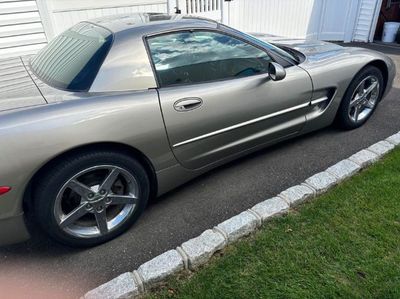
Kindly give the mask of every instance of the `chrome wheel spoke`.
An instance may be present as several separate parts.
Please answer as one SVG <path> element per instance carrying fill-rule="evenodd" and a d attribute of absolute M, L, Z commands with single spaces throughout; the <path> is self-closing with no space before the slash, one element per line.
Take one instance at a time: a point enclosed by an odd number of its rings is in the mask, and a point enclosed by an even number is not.
<path fill-rule="evenodd" d="M 109 174 L 101 185 L 99 189 L 100 190 L 102 190 L 109 191 L 112 187 L 120 173 L 120 172 L 117 168 L 113 168 Z"/>
<path fill-rule="evenodd" d="M 357 106 L 359 104 L 361 97 L 360 98 L 359 94 L 356 94 L 353 100 L 351 100 L 350 104 L 350 108 Z"/>
<path fill-rule="evenodd" d="M 111 201 L 111 204 L 122 205 L 131 204 L 135 204 L 137 201 L 137 197 L 133 195 L 117 195 L 113 194 L 108 196 L 108 197 Z"/>
<path fill-rule="evenodd" d="M 68 226 L 72 224 L 76 221 L 80 219 L 82 217 L 87 214 L 86 204 L 82 204 L 76 208 L 71 212 L 63 219 L 62 219 L 60 223 L 60 227 L 63 228 Z"/>
<path fill-rule="evenodd" d="M 360 98 L 361 97 L 364 95 L 365 91 L 365 84 L 366 80 L 364 80 L 360 85 L 357 90 L 357 94 Z"/>
<path fill-rule="evenodd" d="M 370 75 L 360 82 L 356 89 L 355 89 L 349 104 L 348 114 L 351 120 L 357 123 L 362 121 L 366 119 L 372 112 L 375 107 L 379 97 L 379 89 L 380 87 L 378 78 L 376 76 Z"/>
<path fill-rule="evenodd" d="M 97 226 L 99 230 L 102 235 L 108 232 L 108 226 L 107 222 L 106 209 L 104 208 L 103 207 L 101 211 L 97 211 L 96 210 L 95 215 Z"/>
<path fill-rule="evenodd" d="M 372 86 L 370 86 L 364 91 L 364 95 L 366 96 L 368 95 L 377 88 L 379 83 L 376 81 L 375 81 L 370 85 Z"/>
<path fill-rule="evenodd" d="M 354 119 L 357 123 L 359 115 L 360 111 L 360 108 L 357 106 L 355 106 L 354 109 Z"/>
<path fill-rule="evenodd" d="M 370 101 L 372 100 L 368 100 L 365 104 L 365 107 L 371 109 L 373 109 L 375 107 L 375 103 L 373 102 Z"/>
<path fill-rule="evenodd" d="M 83 184 L 76 180 L 70 180 L 72 181 L 68 182 L 67 187 L 78 194 L 82 197 L 87 197 L 94 192 L 93 191 L 90 187 L 89 187 Z"/>

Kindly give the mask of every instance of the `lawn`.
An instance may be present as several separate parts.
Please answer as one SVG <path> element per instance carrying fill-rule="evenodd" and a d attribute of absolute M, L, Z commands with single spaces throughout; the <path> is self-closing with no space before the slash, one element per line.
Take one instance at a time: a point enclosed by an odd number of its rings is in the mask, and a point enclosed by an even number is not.
<path fill-rule="evenodd" d="M 275 219 L 265 224 L 256 234 L 229 247 L 213 259 L 210 264 L 190 276 L 184 275 L 180 278 L 174 278 L 149 298 L 321 298 L 400 298 L 400 150 L 395 150 L 380 162 L 325 194 L 291 212 L 287 216 Z"/>

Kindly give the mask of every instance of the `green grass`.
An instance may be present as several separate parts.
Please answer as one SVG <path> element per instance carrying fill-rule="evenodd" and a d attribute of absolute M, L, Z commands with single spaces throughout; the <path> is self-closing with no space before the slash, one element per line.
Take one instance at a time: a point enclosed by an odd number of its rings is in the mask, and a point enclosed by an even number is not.
<path fill-rule="evenodd" d="M 311 202 L 304 204 L 284 217 L 275 219 L 267 223 L 256 234 L 229 247 L 211 261 L 208 265 L 192 275 L 172 279 L 149 298 L 314 298 L 400 298 L 400 150 L 396 150 L 387 156 L 384 160 Z"/>

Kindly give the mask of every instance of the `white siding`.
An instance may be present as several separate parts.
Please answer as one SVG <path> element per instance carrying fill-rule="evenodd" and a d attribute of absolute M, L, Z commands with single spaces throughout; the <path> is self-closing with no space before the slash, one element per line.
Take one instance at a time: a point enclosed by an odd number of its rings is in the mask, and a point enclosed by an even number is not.
<path fill-rule="evenodd" d="M 76 2 L 75 0 L 65 1 L 52 0 L 52 5 L 50 6 L 52 11 L 51 17 L 55 34 L 58 34 L 75 24 L 81 21 L 110 15 L 131 13 L 138 12 L 167 12 L 167 0 L 139 1 L 131 0 L 101 1 L 102 0 L 96 1 L 89 0 Z"/>
<path fill-rule="evenodd" d="M 47 41 L 67 28 L 83 20 L 110 15 L 138 12 L 168 12 L 168 3 L 171 12 L 178 3 L 182 13 L 193 14 L 220 20 L 231 26 L 247 32 L 264 32 L 275 35 L 302 38 L 337 39 L 364 41 L 368 41 L 373 35 L 376 22 L 382 0 L 235 0 L 227 3 L 223 0 L 57 0 L 0 0 L 0 58 L 30 53 L 34 53 L 45 45 Z"/>
<path fill-rule="evenodd" d="M 38 8 L 37 4 L 35 0 L 0 0 L 0 58 L 4 58 L 18 55 L 34 53 L 45 45 L 47 41 L 46 35 L 45 35 Z"/>
<path fill-rule="evenodd" d="M 313 19 L 315 6 L 318 1 L 310 0 L 254 0 L 235 0 L 228 3 L 228 9 L 224 9 L 224 21 L 231 26 L 247 32 L 263 32 L 275 35 L 293 37 L 303 38 L 307 36 L 311 20 Z"/>
<path fill-rule="evenodd" d="M 326 40 L 349 41 L 354 40 L 367 41 L 373 33 L 372 29 L 376 27 L 376 21 L 382 0 L 236 0 L 229 2 L 224 2 L 223 21 L 231 26 L 247 32 L 262 32 L 280 36 Z"/>
<path fill-rule="evenodd" d="M 379 11 L 382 1 L 374 0 L 361 0 L 358 17 L 356 23 L 355 29 L 353 35 L 353 41 L 360 41 L 364 42 L 368 42 L 371 34 L 371 30 L 376 27 L 375 17 L 377 11 Z"/>

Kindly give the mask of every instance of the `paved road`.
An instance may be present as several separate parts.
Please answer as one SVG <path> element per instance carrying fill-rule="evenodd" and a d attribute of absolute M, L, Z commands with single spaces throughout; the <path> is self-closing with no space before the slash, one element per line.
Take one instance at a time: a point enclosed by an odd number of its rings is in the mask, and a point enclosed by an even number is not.
<path fill-rule="evenodd" d="M 86 291 L 124 272 L 134 270 L 142 263 L 169 249 L 174 248 L 182 242 L 196 236 L 203 231 L 267 198 L 272 197 L 286 188 L 301 182 L 314 173 L 321 171 L 338 161 L 375 142 L 400 130 L 400 79 L 398 76 L 393 90 L 381 104 L 375 114 L 364 127 L 354 131 L 346 132 L 330 128 L 295 139 L 261 151 L 219 168 L 197 179 L 151 203 L 141 220 L 125 234 L 117 239 L 96 248 L 81 250 L 67 248 L 56 244 L 39 235 L 26 243 L 0 249 L 0 298 L 6 283 L 10 289 L 14 283 L 22 293 L 32 290 L 34 284 L 37 291 L 42 287 L 53 292 L 62 293 L 65 298 L 77 297 Z M 380 50 L 390 55 L 396 62 L 400 71 L 400 48 L 383 47 L 371 45 L 370 47 Z"/>

